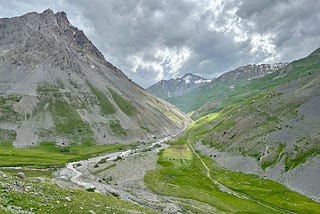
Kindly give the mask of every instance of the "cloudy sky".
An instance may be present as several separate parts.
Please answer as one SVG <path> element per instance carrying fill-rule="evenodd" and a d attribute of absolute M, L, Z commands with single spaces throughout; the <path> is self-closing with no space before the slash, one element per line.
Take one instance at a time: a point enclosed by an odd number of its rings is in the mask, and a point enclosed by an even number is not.
<path fill-rule="evenodd" d="M 211 78 L 242 65 L 253 63 L 269 63 L 289 61 L 303 57 L 320 46 L 320 0 L 314 0 L 10 0 L 0 0 L 0 17 L 9 17 L 21 15 L 32 11 L 41 12 L 50 7 L 55 13 L 62 10 L 66 12 L 71 23 L 84 31 L 87 35 L 102 52 L 106 59 L 121 69 L 131 78 L 139 84 L 146 87 L 162 79 L 177 78 L 188 72 Z"/>

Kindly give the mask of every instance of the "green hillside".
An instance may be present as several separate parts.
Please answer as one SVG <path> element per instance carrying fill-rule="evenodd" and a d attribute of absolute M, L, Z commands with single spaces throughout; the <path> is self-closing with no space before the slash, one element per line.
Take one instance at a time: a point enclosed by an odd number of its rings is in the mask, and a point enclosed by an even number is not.
<path fill-rule="evenodd" d="M 230 105 L 241 103 L 247 99 L 267 90 L 268 90 L 305 76 L 310 75 L 314 72 L 317 72 L 320 66 L 319 56 L 320 50 L 319 48 L 307 57 L 296 61 L 294 61 L 287 66 L 277 71 L 263 77 L 249 80 L 240 80 L 235 82 L 232 88 L 223 81 L 218 78 L 210 83 L 191 91 L 188 93 L 181 96 L 169 98 L 168 101 L 187 113 L 195 111 L 191 116 L 195 119 L 199 118 L 210 113 L 217 112 L 225 108 Z"/>
<path fill-rule="evenodd" d="M 270 75 L 250 82 L 246 87 L 251 89 L 254 88 L 257 90 L 251 90 L 247 93 L 231 94 L 229 99 L 221 103 L 225 105 L 221 111 L 209 114 L 199 119 L 189 126 L 188 135 L 192 136 L 193 141 L 199 140 L 220 150 L 236 154 L 253 157 L 259 162 L 262 168 L 266 168 L 273 165 L 283 157 L 285 159 L 284 168 L 287 171 L 294 168 L 302 163 L 306 162 L 307 159 L 320 153 L 319 146 L 319 134 L 320 126 L 318 120 L 320 116 L 317 110 L 320 104 L 319 92 L 320 78 L 320 58 L 319 49 L 309 56 L 303 59 L 293 62 L 289 66 Z M 245 86 L 239 86 L 239 89 L 245 91 Z M 245 100 L 240 102 L 241 98 Z"/>

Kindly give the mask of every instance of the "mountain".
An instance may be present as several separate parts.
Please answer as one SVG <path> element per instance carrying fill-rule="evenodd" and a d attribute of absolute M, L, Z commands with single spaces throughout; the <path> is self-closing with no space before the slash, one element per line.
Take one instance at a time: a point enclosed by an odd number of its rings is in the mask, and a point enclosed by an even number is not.
<path fill-rule="evenodd" d="M 316 200 L 320 200 L 319 178 L 320 154 L 319 144 L 320 134 L 320 114 L 318 110 L 320 105 L 320 48 L 305 58 L 294 61 L 281 69 L 247 84 L 247 90 L 255 89 L 262 92 L 248 98 L 242 102 L 234 102 L 218 112 L 207 115 L 192 124 L 188 131 L 198 143 L 197 149 L 208 155 L 224 167 L 234 170 L 257 175 L 279 182 L 298 192 L 306 195 Z M 237 99 L 238 94 L 230 95 L 228 99 Z M 246 92 L 243 88 L 242 93 Z"/>
<path fill-rule="evenodd" d="M 235 87 L 232 85 L 235 84 L 240 81 L 245 80 L 249 80 L 262 77 L 273 72 L 278 70 L 286 66 L 289 63 L 277 63 L 273 64 L 250 64 L 243 66 L 242 66 L 231 71 L 227 72 L 223 74 L 217 78 L 217 81 L 224 82 L 224 83 L 229 85 L 230 89 L 231 88 Z"/>
<path fill-rule="evenodd" d="M 252 90 L 251 92 L 246 89 L 246 85 L 255 80 L 255 79 L 259 79 L 280 69 L 286 66 L 288 63 L 278 63 L 274 64 L 263 64 L 257 65 L 255 64 L 243 66 L 223 74 L 209 83 L 188 92 L 182 95 L 169 98 L 168 101 L 187 113 L 197 110 L 192 116 L 194 118 L 198 118 L 208 113 L 221 110 L 224 107 L 231 101 L 229 98 L 231 96 L 237 97 L 238 100 L 242 100 L 250 93 L 256 93 L 259 91 Z M 240 88 L 245 88 L 245 92 L 239 89 Z M 238 96 L 234 96 L 235 93 Z"/>
<path fill-rule="evenodd" d="M 181 95 L 186 93 L 193 89 L 197 88 L 208 83 L 212 81 L 213 80 L 203 78 L 199 76 L 190 73 L 186 73 L 183 77 L 174 79 L 166 80 L 162 80 L 149 87 L 147 90 L 152 94 L 153 94 L 158 97 L 165 99 L 172 97 Z"/>
<path fill-rule="evenodd" d="M 0 142 L 12 142 L 16 146 L 36 145 L 40 142 L 55 142 L 59 144 L 82 143 L 90 143 L 101 144 L 144 140 L 152 137 L 168 135 L 181 131 L 191 120 L 173 106 L 153 96 L 126 77 L 124 73 L 105 60 L 102 54 L 85 35 L 83 31 L 71 25 L 64 12 L 54 13 L 49 9 L 41 13 L 29 13 L 19 17 L 7 18 L 0 19 L 0 120 Z"/>

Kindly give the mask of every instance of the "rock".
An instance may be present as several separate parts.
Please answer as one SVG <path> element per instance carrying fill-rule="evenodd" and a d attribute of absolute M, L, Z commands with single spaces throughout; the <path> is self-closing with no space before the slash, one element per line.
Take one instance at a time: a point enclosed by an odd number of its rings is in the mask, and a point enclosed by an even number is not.
<path fill-rule="evenodd" d="M 17 186 L 23 186 L 25 184 L 23 183 L 18 181 L 14 181 L 13 184 Z"/>
<path fill-rule="evenodd" d="M 16 177 L 23 179 L 25 179 L 25 174 L 22 172 L 20 172 L 16 174 Z"/>
<path fill-rule="evenodd" d="M 69 202 L 71 202 L 71 201 L 70 197 L 65 197 L 65 200 Z"/>

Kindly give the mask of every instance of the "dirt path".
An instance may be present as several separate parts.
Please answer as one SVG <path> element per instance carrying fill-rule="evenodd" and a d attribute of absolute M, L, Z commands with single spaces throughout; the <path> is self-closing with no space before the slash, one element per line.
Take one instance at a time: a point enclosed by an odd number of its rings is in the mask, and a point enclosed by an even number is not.
<path fill-rule="evenodd" d="M 282 208 L 272 206 L 264 203 L 260 201 L 254 199 L 240 193 L 234 191 L 225 186 L 216 180 L 212 178 L 209 167 L 206 164 L 201 157 L 195 150 L 194 148 L 189 141 L 187 143 L 190 148 L 195 156 L 198 158 L 205 169 L 206 171 L 206 175 L 214 184 L 218 186 L 218 188 L 223 192 L 227 192 L 225 193 L 231 194 L 239 198 L 251 201 L 260 205 L 276 211 L 283 213 L 291 213 L 291 214 L 296 213 Z"/>

